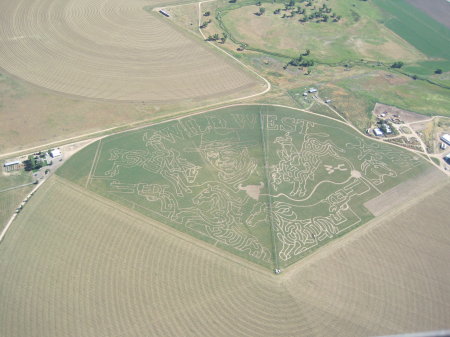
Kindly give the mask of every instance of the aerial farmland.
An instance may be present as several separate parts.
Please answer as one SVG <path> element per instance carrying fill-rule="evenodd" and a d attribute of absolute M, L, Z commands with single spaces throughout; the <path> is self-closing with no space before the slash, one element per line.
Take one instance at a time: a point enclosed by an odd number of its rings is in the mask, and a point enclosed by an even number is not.
<path fill-rule="evenodd" d="M 450 228 L 448 218 L 450 151 L 446 140 L 450 130 L 450 30 L 444 18 L 450 17 L 450 5 L 447 1 L 401 0 L 298 0 L 282 1 L 218 0 L 202 2 L 25 0 L 17 2 L 0 1 L 0 160 L 0 336 L 16 337 L 117 336 L 381 336 L 414 333 L 430 336 L 450 334 Z"/>

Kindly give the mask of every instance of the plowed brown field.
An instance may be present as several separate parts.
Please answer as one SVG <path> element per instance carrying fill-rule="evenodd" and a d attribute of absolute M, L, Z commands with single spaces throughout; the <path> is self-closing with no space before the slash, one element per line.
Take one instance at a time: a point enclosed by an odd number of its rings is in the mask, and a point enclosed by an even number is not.
<path fill-rule="evenodd" d="M 296 265 L 278 277 L 225 253 L 204 247 L 201 242 L 153 225 L 137 215 L 129 214 L 100 198 L 53 177 L 32 199 L 16 221 L 0 247 L 0 335 L 17 337 L 116 336 L 364 336 L 445 328 L 449 327 L 450 297 L 450 229 L 445 209 L 450 192 L 447 184 L 428 197 L 395 214 L 391 214 L 388 220 L 373 223 Z"/>
<path fill-rule="evenodd" d="M 217 54 L 201 42 L 176 30 L 161 15 L 144 10 L 144 6 L 149 6 L 153 2 L 110 0 L 23 0 L 19 1 L 1 1 L 0 6 L 0 66 L 10 73 L 29 82 L 55 91 L 78 96 L 103 99 L 134 101 L 168 102 L 228 95 L 250 89 L 261 90 L 254 77 L 242 70 L 222 55 Z"/>
<path fill-rule="evenodd" d="M 441 23 L 450 28 L 450 3 L 446 0 L 407 0 L 410 4 L 414 6 L 430 16 L 434 19 Z"/>

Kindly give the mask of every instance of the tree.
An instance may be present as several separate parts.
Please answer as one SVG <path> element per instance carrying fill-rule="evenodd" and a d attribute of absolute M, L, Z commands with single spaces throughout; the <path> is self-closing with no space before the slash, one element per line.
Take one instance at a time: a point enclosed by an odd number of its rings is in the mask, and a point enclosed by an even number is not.
<path fill-rule="evenodd" d="M 206 17 L 210 16 L 210 12 L 208 11 L 204 13 L 205 18 Z"/>
<path fill-rule="evenodd" d="M 442 74 L 443 73 L 442 69 L 436 69 L 435 72 L 435 74 Z"/>
<path fill-rule="evenodd" d="M 277 14 L 279 14 L 281 10 L 282 9 L 277 9 L 272 13 Z"/>
<path fill-rule="evenodd" d="M 221 39 L 221 43 L 224 44 L 225 43 L 228 36 L 226 33 L 223 33 L 223 37 Z"/>
<path fill-rule="evenodd" d="M 256 6 L 261 6 L 261 1 L 257 1 L 256 4 Z"/>
<path fill-rule="evenodd" d="M 301 55 L 306 56 L 310 55 L 310 51 L 311 53 L 310 49 L 306 49 L 306 51 Z"/>
<path fill-rule="evenodd" d="M 259 10 L 259 14 L 260 16 L 264 14 L 266 10 L 265 9 L 264 7 L 260 7 Z"/>
<path fill-rule="evenodd" d="M 214 41 L 217 41 L 219 38 L 219 33 L 218 35 L 217 33 L 212 36 L 212 37 Z"/>
<path fill-rule="evenodd" d="M 399 61 L 395 62 L 391 65 L 391 68 L 395 68 L 399 69 L 399 68 L 403 67 L 404 63 L 405 62 Z"/>

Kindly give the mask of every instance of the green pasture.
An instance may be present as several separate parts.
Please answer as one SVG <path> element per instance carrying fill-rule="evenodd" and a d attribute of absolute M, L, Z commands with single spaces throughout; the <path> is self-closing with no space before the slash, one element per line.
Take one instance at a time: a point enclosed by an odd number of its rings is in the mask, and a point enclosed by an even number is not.
<path fill-rule="evenodd" d="M 408 3 L 404 0 L 375 0 L 374 3 L 381 8 L 386 16 L 385 25 L 425 54 L 430 57 L 450 60 L 450 30 L 421 11 Z"/>
<path fill-rule="evenodd" d="M 217 10 L 217 18 L 221 27 L 230 37 L 234 42 L 247 44 L 249 49 L 271 54 L 283 55 L 287 57 L 296 57 L 307 48 L 311 50 L 311 58 L 317 61 L 331 64 L 352 61 L 357 61 L 361 59 L 384 62 L 391 62 L 396 60 L 400 57 L 407 61 L 416 61 L 425 59 L 424 55 L 386 28 L 380 23 L 383 19 L 380 9 L 369 1 L 361 1 L 353 2 L 337 0 L 330 1 L 315 1 L 314 6 L 319 7 L 323 3 L 329 6 L 335 13 L 343 18 L 339 23 L 330 21 L 318 23 L 314 22 L 299 23 L 299 19 L 303 15 L 297 15 L 291 18 L 282 18 L 278 15 L 272 14 L 275 10 L 284 8 L 284 2 L 272 1 L 261 1 L 261 6 L 266 9 L 265 14 L 260 16 L 255 15 L 259 8 L 254 1 L 239 1 L 233 5 L 225 2 L 221 8 Z M 305 2 L 296 2 L 295 6 L 308 9 Z"/>
<path fill-rule="evenodd" d="M 72 157 L 57 171 L 58 175 L 157 221 L 268 268 L 285 267 L 297 261 L 323 245 L 361 225 L 373 217 L 363 204 L 388 189 L 421 173 L 428 165 L 424 160 L 407 151 L 363 138 L 356 131 L 337 121 L 288 108 L 265 105 L 244 105 L 220 109 L 108 137 L 89 146 Z"/>
<path fill-rule="evenodd" d="M 367 107 L 361 118 L 367 120 L 367 113 L 371 111 L 376 102 L 394 106 L 407 110 L 430 116 L 437 115 L 450 116 L 450 107 L 448 103 L 450 100 L 450 90 L 431 84 L 424 80 L 414 80 L 398 75 L 397 77 L 403 80 L 395 84 L 390 84 L 378 73 L 370 73 L 354 78 L 340 80 L 333 83 L 338 87 L 343 88 L 360 103 L 356 103 L 352 100 L 350 105 L 341 106 L 346 109 L 360 109 L 365 106 Z M 345 100 L 341 103 L 345 104 Z"/>

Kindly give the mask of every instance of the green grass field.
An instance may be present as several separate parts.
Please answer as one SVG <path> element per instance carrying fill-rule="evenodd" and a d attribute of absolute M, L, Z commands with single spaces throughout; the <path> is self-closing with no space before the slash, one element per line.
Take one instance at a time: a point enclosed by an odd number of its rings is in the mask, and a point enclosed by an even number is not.
<path fill-rule="evenodd" d="M 373 217 L 362 204 L 396 185 L 420 173 L 428 166 L 422 159 L 406 151 L 364 139 L 358 133 L 341 123 L 288 108 L 259 105 L 247 105 L 220 109 L 105 138 L 75 154 L 56 174 L 151 218 L 249 260 L 269 268 L 288 266 L 330 241 L 361 225 Z"/>
<path fill-rule="evenodd" d="M 399 35 L 418 49 L 430 57 L 450 60 L 450 29 L 441 24 L 425 14 L 421 11 L 403 0 L 375 0 L 374 3 L 379 6 L 388 17 L 385 21 L 385 25 L 390 29 Z"/>
<path fill-rule="evenodd" d="M 422 80 L 414 80 L 402 75 L 390 75 L 384 72 L 362 74 L 357 77 L 339 80 L 328 86 L 331 90 L 325 92 L 334 99 L 334 103 L 339 104 L 339 109 L 349 113 L 349 118 L 361 129 L 365 128 L 365 124 L 376 102 L 394 106 L 407 110 L 430 116 L 435 115 L 450 116 L 450 108 L 448 104 L 450 100 L 450 90 L 434 85 Z M 340 93 L 344 89 L 345 95 Z"/>
<path fill-rule="evenodd" d="M 333 9 L 333 13 L 342 17 L 339 22 L 335 22 L 331 19 L 327 22 L 317 23 L 313 20 L 305 23 L 298 22 L 304 15 L 297 15 L 287 18 L 282 18 L 282 14 L 291 15 L 291 11 L 283 11 L 284 3 L 276 2 L 262 1 L 262 5 L 266 10 L 265 14 L 260 16 L 254 15 L 260 8 L 250 1 L 239 1 L 235 4 L 224 4 L 222 9 L 218 11 L 223 28 L 234 40 L 248 44 L 250 49 L 254 49 L 269 53 L 276 53 L 285 55 L 289 57 L 296 57 L 307 48 L 311 50 L 311 58 L 319 62 L 334 63 L 357 61 L 361 59 L 384 62 L 390 62 L 400 59 L 410 62 L 420 61 L 426 58 L 422 53 L 388 29 L 381 23 L 383 19 L 382 13 L 379 8 L 370 2 L 359 1 L 355 2 L 342 1 L 338 0 L 324 1 L 314 1 L 314 6 L 318 8 L 324 3 Z M 311 7 L 306 6 L 305 3 L 296 2 L 295 6 L 299 6 L 309 11 Z M 281 14 L 273 14 L 276 9 L 282 9 Z"/>

